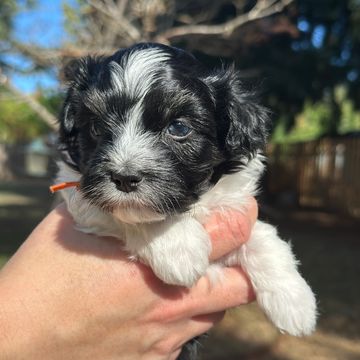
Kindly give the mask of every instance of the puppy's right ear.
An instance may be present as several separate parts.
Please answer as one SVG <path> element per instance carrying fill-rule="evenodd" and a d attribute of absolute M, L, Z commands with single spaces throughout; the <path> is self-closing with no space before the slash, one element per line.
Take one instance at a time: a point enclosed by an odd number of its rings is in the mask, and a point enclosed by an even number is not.
<path fill-rule="evenodd" d="M 66 162 L 73 167 L 79 167 L 79 150 L 78 137 L 79 129 L 77 121 L 77 115 L 81 106 L 82 101 L 81 100 L 82 94 L 94 81 L 96 74 L 99 74 L 101 65 L 101 57 L 87 57 L 69 61 L 64 67 L 61 73 L 61 76 L 68 88 L 65 100 L 60 114 L 59 145 L 59 149 L 64 156 L 65 153 L 65 159 L 69 159 Z"/>
<path fill-rule="evenodd" d="M 88 56 L 83 58 L 70 60 L 63 68 L 61 72 L 61 76 L 68 88 L 66 97 L 60 119 L 61 127 L 65 132 L 70 133 L 76 124 L 75 123 L 75 115 L 81 103 L 81 93 L 87 89 L 94 82 L 101 72 L 101 57 L 96 57 Z"/>
<path fill-rule="evenodd" d="M 58 149 L 60 155 L 63 161 L 75 170 L 79 170 L 79 159 L 80 159 L 78 138 L 79 130 L 76 123 L 76 109 L 77 105 L 75 103 L 79 100 L 76 100 L 77 95 L 73 89 L 69 87 L 59 118 L 60 124 L 59 128 Z"/>

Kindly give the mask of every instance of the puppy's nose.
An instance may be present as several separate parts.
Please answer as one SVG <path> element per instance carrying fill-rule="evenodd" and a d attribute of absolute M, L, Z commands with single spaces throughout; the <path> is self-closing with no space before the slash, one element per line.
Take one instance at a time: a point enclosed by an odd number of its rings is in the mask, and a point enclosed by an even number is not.
<path fill-rule="evenodd" d="M 128 193 L 136 190 L 138 186 L 142 179 L 141 175 L 136 174 L 122 173 L 118 173 L 112 172 L 111 175 L 111 179 L 115 184 L 117 188 L 121 191 Z"/>

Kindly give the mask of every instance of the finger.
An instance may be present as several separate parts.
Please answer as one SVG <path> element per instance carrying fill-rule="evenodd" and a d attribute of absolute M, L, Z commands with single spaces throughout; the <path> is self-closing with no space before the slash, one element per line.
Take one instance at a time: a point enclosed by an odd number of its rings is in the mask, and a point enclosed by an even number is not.
<path fill-rule="evenodd" d="M 192 339 L 196 338 L 203 334 L 207 332 L 223 319 L 226 312 L 222 311 L 220 312 L 197 316 L 191 319 L 185 319 L 183 323 L 182 331 L 178 333 L 179 337 L 175 341 L 175 346 L 174 346 L 177 350 L 181 350 L 181 349 L 186 343 Z"/>
<path fill-rule="evenodd" d="M 169 360 L 174 360 L 178 359 L 179 355 L 181 354 L 182 348 L 179 348 L 177 349 L 170 355 Z"/>
<path fill-rule="evenodd" d="M 207 332 L 224 318 L 225 314 L 225 311 L 222 311 L 203 315 L 199 315 L 192 318 L 188 324 L 187 328 L 184 333 L 188 337 L 187 341 L 191 339 L 201 335 Z"/>
<path fill-rule="evenodd" d="M 257 203 L 254 198 L 250 198 L 246 208 L 245 207 L 244 212 L 230 210 L 221 212 L 217 211 L 212 214 L 204 226 L 210 236 L 212 244 L 212 251 L 210 255 L 210 260 L 212 261 L 218 259 L 236 249 L 249 239 L 252 227 L 257 219 L 258 211 Z"/>
<path fill-rule="evenodd" d="M 207 277 L 201 278 L 195 286 L 189 290 L 188 294 L 182 299 L 184 308 L 193 316 L 220 312 L 237 306 L 251 302 L 255 299 L 255 294 L 250 281 L 246 275 L 240 267 L 233 267 L 229 268 L 223 268 L 222 280 L 212 285 Z"/>
<path fill-rule="evenodd" d="M 190 326 L 193 326 L 195 336 L 197 336 L 206 332 L 212 328 L 215 325 L 221 321 L 224 317 L 226 312 L 224 311 L 220 311 L 218 312 L 202 315 L 198 315 L 193 317 L 191 321 Z"/>

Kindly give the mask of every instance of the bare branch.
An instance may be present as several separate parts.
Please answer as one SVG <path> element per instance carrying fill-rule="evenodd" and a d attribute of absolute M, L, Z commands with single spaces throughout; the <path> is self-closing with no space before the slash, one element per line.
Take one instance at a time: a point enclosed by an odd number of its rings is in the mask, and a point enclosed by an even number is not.
<path fill-rule="evenodd" d="M 118 2 L 118 13 L 122 18 L 124 15 L 124 13 L 126 9 L 128 2 L 128 0 L 122 0 Z"/>
<path fill-rule="evenodd" d="M 53 67 L 60 68 L 67 59 L 73 58 L 77 58 L 82 57 L 88 55 L 105 54 L 109 54 L 113 53 L 119 49 L 116 47 L 109 47 L 103 46 L 100 51 L 89 49 L 86 47 L 77 47 L 69 45 L 60 48 L 50 49 L 46 49 L 38 47 L 31 45 L 18 43 L 14 43 L 14 49 L 18 51 L 21 54 L 31 59 L 34 64 L 34 69 L 39 70 L 37 69 Z"/>
<path fill-rule="evenodd" d="M 278 2 L 275 0 L 260 0 L 250 12 L 240 15 L 229 21 L 219 25 L 192 25 L 176 27 L 165 31 L 155 36 L 154 41 L 166 43 L 170 43 L 170 40 L 174 38 L 183 37 L 191 35 L 221 35 L 225 37 L 229 36 L 238 28 L 245 24 L 280 12 L 286 8 L 291 3 L 295 0 L 282 0 Z"/>
<path fill-rule="evenodd" d="M 25 56 L 30 58 L 37 67 L 42 68 L 46 68 L 50 66 L 58 66 L 59 59 L 53 56 L 53 50 L 48 50 L 37 46 L 33 44 L 27 44 L 21 43 L 17 41 L 11 41 L 12 48 Z"/>
<path fill-rule="evenodd" d="M 141 39 L 141 35 L 140 31 L 127 20 L 115 5 L 111 6 L 107 1 L 105 7 L 103 2 L 95 0 L 88 0 L 89 5 L 91 6 L 101 13 L 105 14 L 107 16 L 112 20 L 120 27 L 130 36 L 133 41 L 138 41 Z"/>
<path fill-rule="evenodd" d="M 170 14 L 174 12 L 170 10 L 172 6 L 172 2 L 167 0 L 133 0 L 131 4 L 131 13 L 133 13 L 136 19 L 140 20 L 141 25 L 142 29 L 142 35 L 145 41 L 151 38 L 151 34 L 157 33 L 159 24 L 157 22 L 158 18 L 166 15 L 168 19 Z"/>

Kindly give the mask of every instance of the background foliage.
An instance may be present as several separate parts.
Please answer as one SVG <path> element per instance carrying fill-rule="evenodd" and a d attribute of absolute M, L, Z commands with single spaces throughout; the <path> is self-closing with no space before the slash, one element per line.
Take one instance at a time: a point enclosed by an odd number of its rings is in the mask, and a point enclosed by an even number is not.
<path fill-rule="evenodd" d="M 47 134 L 51 130 L 47 124 L 32 110 L 30 106 L 25 103 L 20 101 L 5 89 L 0 89 L 0 142 L 7 143 L 23 143 L 40 136 Z M 43 106 L 53 113 L 57 113 L 61 102 L 61 95 L 58 93 L 50 93 L 39 90 L 35 95 L 35 99 Z"/>

